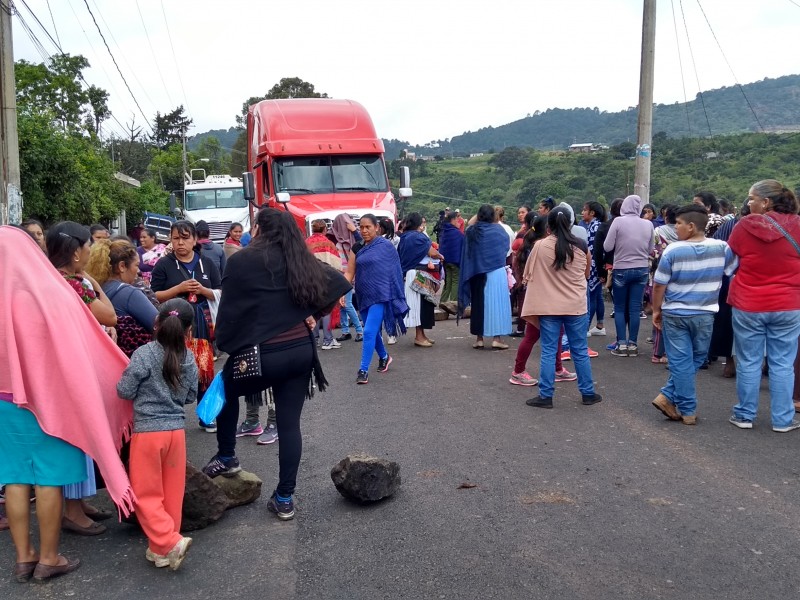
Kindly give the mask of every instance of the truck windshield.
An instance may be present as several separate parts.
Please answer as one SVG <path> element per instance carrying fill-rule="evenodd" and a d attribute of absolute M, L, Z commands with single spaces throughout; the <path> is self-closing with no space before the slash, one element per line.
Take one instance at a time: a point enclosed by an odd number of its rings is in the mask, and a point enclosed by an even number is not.
<path fill-rule="evenodd" d="M 276 159 L 274 165 L 275 188 L 279 192 L 310 194 L 355 191 L 382 192 L 388 191 L 388 184 L 381 156 L 370 155 L 336 156 L 299 157 Z"/>
<path fill-rule="evenodd" d="M 243 208 L 247 206 L 247 202 L 244 197 L 244 193 L 242 188 L 228 188 L 224 189 L 186 190 L 185 194 L 184 205 L 185 210 L 199 210 L 219 208 Z"/>

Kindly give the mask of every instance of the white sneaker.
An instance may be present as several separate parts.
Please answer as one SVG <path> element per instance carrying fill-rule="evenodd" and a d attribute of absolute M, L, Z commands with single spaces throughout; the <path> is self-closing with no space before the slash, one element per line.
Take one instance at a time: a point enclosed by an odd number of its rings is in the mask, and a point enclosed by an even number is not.
<path fill-rule="evenodd" d="M 589 335 L 596 336 L 607 336 L 607 332 L 605 328 L 599 329 L 601 328 L 594 327 L 589 330 Z"/>
<path fill-rule="evenodd" d="M 800 429 L 800 420 L 794 419 L 789 425 L 781 427 L 777 427 L 773 426 L 773 431 L 776 432 L 784 433 L 799 429 Z"/>
<path fill-rule="evenodd" d="M 321 349 L 324 350 L 336 349 L 341 348 L 341 344 L 339 342 L 334 339 L 333 338 L 330 342 L 322 344 Z"/>
<path fill-rule="evenodd" d="M 169 552 L 166 557 L 168 561 L 169 568 L 174 571 L 178 569 L 182 563 L 190 546 L 191 546 L 193 540 L 189 537 L 182 537 L 180 541 Z"/>
<path fill-rule="evenodd" d="M 393 345 L 397 343 L 397 337 L 395 336 L 388 336 L 387 340 L 387 344 L 389 345 Z"/>
<path fill-rule="evenodd" d="M 145 556 L 148 561 L 153 563 L 158 568 L 163 568 L 169 566 L 169 560 L 166 556 L 157 554 L 153 552 L 147 547 Z"/>

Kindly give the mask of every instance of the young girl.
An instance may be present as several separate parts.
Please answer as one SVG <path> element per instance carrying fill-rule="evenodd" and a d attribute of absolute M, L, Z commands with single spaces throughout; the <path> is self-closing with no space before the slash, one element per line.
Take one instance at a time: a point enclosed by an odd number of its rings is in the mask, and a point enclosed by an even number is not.
<path fill-rule="evenodd" d="M 118 396 L 134 401 L 134 431 L 131 442 L 130 459 L 130 480 L 137 498 L 135 509 L 138 520 L 149 540 L 146 558 L 158 567 L 169 567 L 174 571 L 180 566 L 192 541 L 189 537 L 181 537 L 180 530 L 185 483 L 186 453 L 184 426 L 184 404 L 196 399 L 198 375 L 193 355 L 186 350 L 186 342 L 190 335 L 195 312 L 187 301 L 175 298 L 162 304 L 155 322 L 155 340 L 137 349 L 117 386 Z"/>

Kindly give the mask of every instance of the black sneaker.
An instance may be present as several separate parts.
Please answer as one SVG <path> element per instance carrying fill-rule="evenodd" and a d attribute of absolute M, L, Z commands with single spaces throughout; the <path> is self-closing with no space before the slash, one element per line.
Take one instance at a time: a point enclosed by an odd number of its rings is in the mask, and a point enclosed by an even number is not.
<path fill-rule="evenodd" d="M 377 370 L 380 373 L 384 373 L 388 371 L 389 366 L 392 362 L 392 358 L 389 354 L 385 357 L 387 358 L 379 359 Z"/>
<path fill-rule="evenodd" d="M 585 405 L 591 405 L 602 401 L 602 395 L 595 393 L 592 395 L 582 395 L 582 403 Z"/>
<path fill-rule="evenodd" d="M 336 338 L 337 343 L 338 342 L 342 342 L 348 340 L 352 338 L 352 335 L 349 333 L 345 333 Z"/>
<path fill-rule="evenodd" d="M 553 409 L 553 402 L 552 398 L 546 398 L 539 396 L 538 397 L 532 398 L 526 401 L 526 405 L 535 407 Z"/>
<path fill-rule="evenodd" d="M 295 512 L 292 498 L 287 502 L 281 502 L 277 500 L 276 493 L 274 492 L 268 501 L 267 506 L 268 511 L 275 513 L 280 520 L 290 520 L 294 518 Z"/>
<path fill-rule="evenodd" d="M 235 457 L 223 459 L 216 454 L 202 470 L 202 472 L 212 479 L 218 476 L 231 477 L 242 471 L 238 458 Z"/>
<path fill-rule="evenodd" d="M 368 382 L 368 372 L 364 370 L 359 370 L 357 374 L 356 384 L 367 384 Z"/>
<path fill-rule="evenodd" d="M 363 334 L 356 334 L 356 337 L 354 338 L 354 342 L 363 342 L 364 338 Z"/>

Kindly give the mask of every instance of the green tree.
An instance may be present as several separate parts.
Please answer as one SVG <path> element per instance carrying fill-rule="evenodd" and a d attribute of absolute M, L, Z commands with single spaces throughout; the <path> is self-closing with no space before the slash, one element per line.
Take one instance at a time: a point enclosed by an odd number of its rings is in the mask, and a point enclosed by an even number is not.
<path fill-rule="evenodd" d="M 158 111 L 154 118 L 154 131 L 151 137 L 151 142 L 160 149 L 163 150 L 174 144 L 180 144 L 185 133 L 194 122 L 184 114 L 184 107 L 181 105 L 172 111 L 163 115 Z"/>
<path fill-rule="evenodd" d="M 317 92 L 314 85 L 297 77 L 283 78 L 277 83 L 263 96 L 257 96 L 251 97 L 243 104 L 240 114 L 236 116 L 236 122 L 238 127 L 245 127 L 249 106 L 265 99 L 282 99 L 305 98 L 329 98 L 326 93 Z"/>

